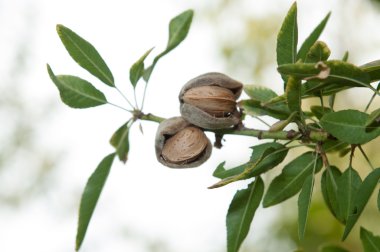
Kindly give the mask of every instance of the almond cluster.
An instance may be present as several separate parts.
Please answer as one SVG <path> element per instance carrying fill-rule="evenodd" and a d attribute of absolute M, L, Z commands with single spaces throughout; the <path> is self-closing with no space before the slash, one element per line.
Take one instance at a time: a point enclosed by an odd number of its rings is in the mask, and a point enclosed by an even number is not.
<path fill-rule="evenodd" d="M 205 162 L 211 155 L 212 147 L 211 143 L 203 131 L 209 129 L 221 129 L 230 128 L 238 124 L 240 120 L 240 114 L 237 110 L 237 100 L 241 94 L 243 86 L 241 83 L 223 74 L 214 72 L 201 75 L 191 80 L 185 84 L 180 92 L 179 96 L 181 117 L 175 117 L 165 120 L 159 125 L 156 136 L 155 145 L 156 155 L 159 162 L 166 166 L 173 168 L 190 168 L 199 166 Z"/>

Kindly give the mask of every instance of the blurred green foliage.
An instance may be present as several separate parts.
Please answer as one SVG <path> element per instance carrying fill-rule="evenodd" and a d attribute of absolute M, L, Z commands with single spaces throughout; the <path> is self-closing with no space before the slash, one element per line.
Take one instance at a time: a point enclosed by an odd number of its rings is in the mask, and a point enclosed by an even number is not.
<path fill-rule="evenodd" d="M 44 110 L 37 109 L 26 102 L 27 95 L 23 89 L 27 83 L 25 83 L 24 75 L 29 70 L 28 66 L 30 54 L 29 38 L 20 39 L 18 44 L 8 50 L 13 50 L 13 58 L 7 62 L 7 68 L 2 77 L 2 82 L 0 88 L 0 120 L 2 123 L 0 137 L 0 203 L 12 206 L 17 206 L 33 196 L 39 195 L 42 190 L 48 185 L 52 175 L 54 172 L 53 168 L 59 160 L 53 151 L 45 149 L 39 146 L 37 137 L 38 131 L 38 123 L 33 122 L 43 122 L 54 109 L 52 106 L 46 106 Z M 32 36 L 32 34 L 24 33 Z"/>

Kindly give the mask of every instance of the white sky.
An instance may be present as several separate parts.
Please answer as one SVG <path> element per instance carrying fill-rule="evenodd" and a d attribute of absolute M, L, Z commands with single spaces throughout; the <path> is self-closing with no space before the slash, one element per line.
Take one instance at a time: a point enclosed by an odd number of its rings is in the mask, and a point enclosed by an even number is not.
<path fill-rule="evenodd" d="M 85 110 L 73 110 L 60 103 L 57 90 L 48 78 L 46 71 L 46 63 L 50 64 L 56 74 L 73 74 L 89 80 L 106 93 L 108 99 L 122 105 L 126 103 L 111 90 L 78 66 L 68 55 L 55 32 L 55 25 L 59 23 L 69 27 L 95 45 L 113 72 L 118 86 L 132 99 L 128 77 L 129 67 L 149 48 L 156 46 L 152 54 L 158 53 L 166 46 L 168 21 L 174 16 L 188 8 L 194 8 L 196 12 L 204 7 L 204 1 L 145 0 L 135 1 L 81 1 L 75 0 L 59 1 L 35 0 L 4 1 L 0 2 L 0 76 L 7 70 L 6 60 L 12 57 L 13 47 L 27 32 L 33 34 L 30 46 L 32 51 L 24 86 L 25 102 L 37 108 L 52 99 L 55 115 L 44 124 L 39 124 L 38 142 L 40 146 L 65 151 L 65 160 L 58 168 L 58 178 L 39 199 L 26 204 L 19 210 L 0 207 L 0 251 L 66 252 L 73 251 L 76 228 L 77 209 L 82 189 L 91 173 L 103 157 L 113 151 L 108 141 L 113 132 L 128 119 L 128 114 L 115 108 L 107 106 Z M 81 251 L 99 252 L 104 251 L 147 251 L 137 237 L 142 236 L 149 240 L 161 240 L 169 245 L 173 251 L 190 252 L 210 252 L 223 250 L 225 245 L 225 216 L 229 203 L 237 189 L 242 187 L 242 183 L 215 190 L 208 190 L 207 187 L 217 181 L 211 175 L 216 166 L 228 157 L 228 165 L 240 164 L 248 159 L 250 154 L 248 147 L 255 144 L 257 140 L 240 137 L 227 137 L 228 145 L 221 150 L 215 150 L 210 160 L 199 169 L 175 170 L 164 167 L 155 160 L 154 147 L 154 137 L 157 124 L 143 122 L 144 136 L 135 126 L 130 135 L 131 149 L 128 162 L 124 166 L 116 160 L 101 197 Z M 179 115 L 177 96 L 182 85 L 188 80 L 200 74 L 210 71 L 225 71 L 215 49 L 212 26 L 208 25 L 195 15 L 190 33 L 186 41 L 161 61 L 152 77 L 144 111 L 167 117 Z M 338 7 L 329 1 L 299 1 L 300 33 L 303 37 L 328 11 L 334 10 L 330 23 L 339 22 L 334 14 Z M 231 20 L 238 19 L 240 10 L 242 15 L 263 15 L 269 10 L 281 12 L 285 14 L 292 1 L 256 1 L 244 1 L 243 7 L 233 10 Z M 260 238 L 263 228 L 276 212 L 276 208 L 258 210 L 250 236 L 255 241 Z M 354 31 L 360 34 L 373 28 L 371 22 L 366 24 L 366 30 Z M 239 22 L 233 22 L 228 29 L 238 29 Z M 123 233 L 132 233 L 131 239 L 123 237 Z M 301 22 L 310 17 L 310 24 Z M 362 60 L 371 60 L 365 55 Z M 21 18 L 28 15 L 29 19 Z"/>

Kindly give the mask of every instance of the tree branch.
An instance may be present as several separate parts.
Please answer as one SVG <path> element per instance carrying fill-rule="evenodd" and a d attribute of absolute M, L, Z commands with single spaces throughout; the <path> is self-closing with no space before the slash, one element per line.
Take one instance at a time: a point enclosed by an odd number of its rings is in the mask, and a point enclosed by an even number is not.
<path fill-rule="evenodd" d="M 214 130 L 206 129 L 205 131 L 214 133 L 218 135 L 238 135 L 255 137 L 259 139 L 267 139 L 288 140 L 293 140 L 299 137 L 302 134 L 293 130 L 285 131 L 278 131 L 272 132 L 272 131 L 252 129 L 243 127 L 238 128 L 222 129 Z M 319 142 L 324 141 L 328 139 L 329 135 L 328 133 L 323 131 L 311 130 L 307 136 L 303 136 L 303 139 L 309 140 L 313 142 Z M 162 121 L 166 119 L 152 114 L 151 113 L 145 114 L 140 111 L 135 111 L 134 116 L 135 120 L 139 120 L 150 121 L 158 123 L 162 122 Z"/>

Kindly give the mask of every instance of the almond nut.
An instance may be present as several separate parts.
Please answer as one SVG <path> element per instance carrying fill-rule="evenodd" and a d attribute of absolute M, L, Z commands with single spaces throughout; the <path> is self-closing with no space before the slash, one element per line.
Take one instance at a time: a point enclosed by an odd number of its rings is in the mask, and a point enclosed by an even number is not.
<path fill-rule="evenodd" d="M 188 104 L 195 106 L 213 116 L 218 117 L 222 117 L 230 115 L 236 108 L 236 103 L 234 95 L 232 91 L 228 89 L 217 86 L 202 86 L 196 87 L 190 89 L 185 93 L 183 97 L 183 101 Z"/>

